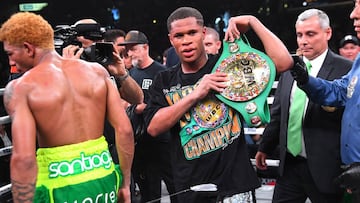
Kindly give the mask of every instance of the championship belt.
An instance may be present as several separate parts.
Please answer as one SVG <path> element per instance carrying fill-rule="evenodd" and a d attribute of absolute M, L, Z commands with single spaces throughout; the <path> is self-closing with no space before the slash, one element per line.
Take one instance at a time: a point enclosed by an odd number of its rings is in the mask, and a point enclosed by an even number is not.
<path fill-rule="evenodd" d="M 275 66 L 271 59 L 264 53 L 251 47 L 248 42 L 246 43 L 240 38 L 232 42 L 223 41 L 223 51 L 212 71 L 213 72 L 222 72 L 228 74 L 228 86 L 220 93 L 215 96 L 226 104 L 238 111 L 243 117 L 246 123 L 250 127 L 257 127 L 263 124 L 270 122 L 270 114 L 269 107 L 267 103 L 267 98 L 275 79 L 276 71 Z M 242 37 L 246 39 L 243 35 Z"/>
<path fill-rule="evenodd" d="M 199 102 L 191 109 L 190 114 L 185 116 L 190 121 L 184 125 L 180 131 L 181 144 L 183 146 L 191 140 L 195 136 L 200 134 L 205 131 L 214 130 L 220 127 L 224 124 L 231 121 L 228 118 L 230 113 L 229 108 L 226 104 L 222 102 L 213 95 L 210 95 L 205 98 Z"/>

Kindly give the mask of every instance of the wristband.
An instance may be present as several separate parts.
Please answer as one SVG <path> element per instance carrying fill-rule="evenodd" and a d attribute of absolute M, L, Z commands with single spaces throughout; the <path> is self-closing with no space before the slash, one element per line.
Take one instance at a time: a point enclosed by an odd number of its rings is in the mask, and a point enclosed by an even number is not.
<path fill-rule="evenodd" d="M 127 69 L 125 69 L 125 75 L 121 76 L 116 76 L 115 79 L 116 83 L 119 88 L 121 87 L 121 83 L 129 77 L 129 73 Z"/>
<path fill-rule="evenodd" d="M 125 74 L 122 76 L 118 76 L 115 78 L 121 82 L 125 80 L 129 75 L 129 73 L 127 69 L 125 69 Z"/>

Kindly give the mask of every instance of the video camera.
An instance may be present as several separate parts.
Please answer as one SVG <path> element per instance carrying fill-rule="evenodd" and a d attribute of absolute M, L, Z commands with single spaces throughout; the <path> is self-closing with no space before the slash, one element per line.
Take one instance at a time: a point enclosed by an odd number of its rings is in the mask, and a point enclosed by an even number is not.
<path fill-rule="evenodd" d="M 103 33 L 102 29 L 98 23 L 94 23 L 92 24 L 78 24 L 74 26 L 64 25 L 59 25 L 55 27 L 54 34 L 54 41 L 55 49 L 61 56 L 63 48 L 69 45 L 76 45 L 80 47 L 83 45 L 77 39 L 78 36 L 82 36 L 87 39 L 94 41 L 98 41 L 103 39 Z M 108 65 L 112 63 L 113 56 L 112 54 L 114 50 L 112 43 L 97 42 L 91 46 L 86 48 L 80 58 L 87 61 L 92 62 L 97 62 L 106 67 Z"/>
<path fill-rule="evenodd" d="M 113 57 L 114 48 L 112 43 L 110 42 L 98 42 L 93 45 L 85 49 L 83 53 L 80 58 L 84 59 L 84 60 L 92 62 L 96 62 L 106 67 L 114 62 Z"/>

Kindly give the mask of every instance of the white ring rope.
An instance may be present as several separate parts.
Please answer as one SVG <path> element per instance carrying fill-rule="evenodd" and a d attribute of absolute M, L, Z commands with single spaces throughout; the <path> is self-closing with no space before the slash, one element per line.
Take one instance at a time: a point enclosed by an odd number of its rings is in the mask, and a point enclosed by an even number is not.
<path fill-rule="evenodd" d="M 0 148 L 0 157 L 9 155 L 13 152 L 12 151 L 13 146 L 7 146 L 9 147 Z"/>
<path fill-rule="evenodd" d="M 0 196 L 2 196 L 2 195 L 11 191 L 11 184 L 10 184 L 0 187 Z"/>
<path fill-rule="evenodd" d="M 0 125 L 5 124 L 7 124 L 11 122 L 10 116 L 3 116 L 1 117 L 0 118 Z"/>

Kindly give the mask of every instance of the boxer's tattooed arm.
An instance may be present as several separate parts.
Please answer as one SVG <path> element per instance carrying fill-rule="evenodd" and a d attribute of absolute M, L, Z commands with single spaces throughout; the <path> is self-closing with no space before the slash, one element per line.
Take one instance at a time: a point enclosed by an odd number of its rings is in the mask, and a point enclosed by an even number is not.
<path fill-rule="evenodd" d="M 16 181 L 12 179 L 11 181 L 12 185 L 12 191 L 13 199 L 15 203 L 29 203 L 33 202 L 34 195 L 35 193 L 35 182 L 33 183 L 23 183 Z"/>

